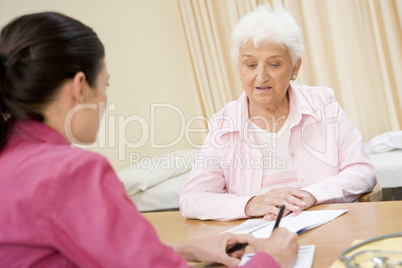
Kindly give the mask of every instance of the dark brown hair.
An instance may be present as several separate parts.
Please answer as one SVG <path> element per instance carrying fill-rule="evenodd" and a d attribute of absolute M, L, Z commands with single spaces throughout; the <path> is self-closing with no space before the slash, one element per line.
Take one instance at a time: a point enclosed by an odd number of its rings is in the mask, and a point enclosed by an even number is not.
<path fill-rule="evenodd" d="M 80 22 L 63 14 L 52 12 L 44 12 L 21 16 L 13 20 L 3 28 L 0 34 L 0 148 L 4 145 L 8 138 L 13 125 L 17 119 L 32 119 L 43 121 L 42 109 L 53 100 L 63 82 L 74 77 L 76 73 L 83 72 L 88 83 L 92 88 L 96 87 L 96 78 L 100 71 L 105 53 L 104 48 L 97 35 L 92 29 Z"/>

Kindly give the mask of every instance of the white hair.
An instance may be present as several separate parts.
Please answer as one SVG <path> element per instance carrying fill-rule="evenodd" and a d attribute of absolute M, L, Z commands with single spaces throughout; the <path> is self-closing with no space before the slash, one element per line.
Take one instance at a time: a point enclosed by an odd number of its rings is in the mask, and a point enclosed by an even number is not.
<path fill-rule="evenodd" d="M 267 43 L 288 48 L 293 67 L 298 59 L 299 59 L 304 48 L 302 32 L 291 13 L 286 11 L 281 5 L 273 9 L 268 5 L 259 5 L 257 9 L 243 17 L 234 28 L 231 35 L 231 40 L 232 44 L 231 55 L 236 64 L 238 65 L 239 55 L 239 50 L 251 42 L 254 42 L 254 46 L 257 48 L 262 43 Z"/>

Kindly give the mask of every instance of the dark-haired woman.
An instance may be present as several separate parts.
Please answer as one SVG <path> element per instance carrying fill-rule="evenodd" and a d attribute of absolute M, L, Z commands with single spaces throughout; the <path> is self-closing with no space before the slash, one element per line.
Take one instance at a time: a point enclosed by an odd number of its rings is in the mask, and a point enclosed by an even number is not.
<path fill-rule="evenodd" d="M 161 244 L 151 226 L 138 212 L 126 195 L 123 187 L 110 165 L 101 155 L 69 146 L 73 142 L 90 143 L 95 141 L 99 125 L 99 115 L 103 114 L 100 103 L 106 103 L 106 89 L 109 78 L 104 57 L 104 47 L 93 30 L 78 21 L 58 13 L 38 13 L 19 17 L 4 27 L 0 34 L 0 267 L 187 267 L 186 261 L 214 261 L 229 265 L 237 265 L 244 249 L 227 255 L 226 249 L 237 243 L 249 243 L 258 252 L 249 264 L 255 267 L 289 267 L 294 264 L 298 248 L 297 236 L 279 227 L 268 240 L 255 239 L 251 236 L 227 234 L 204 239 L 186 242 L 170 247 Z"/>

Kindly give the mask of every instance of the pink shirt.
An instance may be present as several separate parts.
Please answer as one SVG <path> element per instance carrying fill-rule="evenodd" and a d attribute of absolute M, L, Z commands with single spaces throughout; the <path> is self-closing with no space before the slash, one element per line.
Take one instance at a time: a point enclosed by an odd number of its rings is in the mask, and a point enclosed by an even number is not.
<path fill-rule="evenodd" d="M 53 129 L 39 122 L 31 120 L 22 120 L 16 123 L 12 136 L 0 151 L 0 266 L 9 268 L 16 267 L 162 267 L 188 267 L 186 261 L 170 247 L 161 244 L 153 228 L 141 215 L 126 195 L 122 184 L 105 158 L 95 153 L 71 147 L 63 137 Z M 260 267 L 271 263 L 273 267 L 279 267 L 267 253 L 258 253 L 249 265 Z"/>
<path fill-rule="evenodd" d="M 302 189 L 307 191 L 314 195 L 319 203 L 346 202 L 355 202 L 360 195 L 373 189 L 376 183 L 375 169 L 364 149 L 360 133 L 354 128 L 337 102 L 331 89 L 322 87 L 296 86 L 289 86 L 290 113 L 290 133 L 288 149 L 297 178 L 298 182 Z M 211 118 L 209 122 L 209 132 L 204 142 L 201 152 L 197 154 L 189 180 L 183 189 L 180 198 L 180 208 L 183 216 L 189 218 L 224 220 L 232 220 L 246 217 L 244 210 L 247 203 L 251 197 L 260 194 L 263 174 L 263 165 L 261 149 L 257 145 L 254 134 L 250 126 L 247 97 L 244 92 L 239 99 L 226 105 L 223 109 Z"/>

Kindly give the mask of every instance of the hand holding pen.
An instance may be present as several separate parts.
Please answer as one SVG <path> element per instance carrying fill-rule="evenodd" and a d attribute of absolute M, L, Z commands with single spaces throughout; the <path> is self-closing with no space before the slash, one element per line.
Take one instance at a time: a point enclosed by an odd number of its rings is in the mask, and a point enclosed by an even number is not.
<path fill-rule="evenodd" d="M 286 205 L 282 205 L 280 209 L 280 211 L 274 225 L 272 233 L 279 225 L 284 212 L 285 206 Z M 241 249 L 245 248 L 248 244 L 249 243 L 239 243 L 241 244 L 237 244 L 231 248 L 227 250 L 228 255 L 229 254 Z"/>
<path fill-rule="evenodd" d="M 286 228 L 280 228 L 279 226 L 285 210 L 285 206 L 282 206 L 279 213 L 272 231 L 271 236 L 267 239 L 256 239 L 250 244 L 256 252 L 259 251 L 264 251 L 273 257 L 278 264 L 282 267 L 293 267 L 296 262 L 299 247 L 297 234 L 293 232 L 289 232 Z"/>

